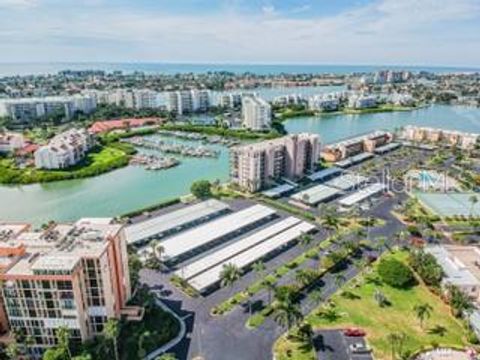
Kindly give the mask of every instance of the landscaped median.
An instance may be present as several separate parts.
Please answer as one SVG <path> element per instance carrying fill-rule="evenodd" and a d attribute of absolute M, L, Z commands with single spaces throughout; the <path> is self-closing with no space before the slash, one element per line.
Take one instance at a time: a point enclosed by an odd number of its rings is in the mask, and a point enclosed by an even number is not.
<path fill-rule="evenodd" d="M 266 289 L 266 284 L 269 283 L 274 284 L 281 278 L 291 271 L 299 266 L 309 259 L 317 256 L 319 251 L 325 250 L 331 246 L 333 241 L 338 238 L 338 234 L 326 239 L 317 245 L 306 251 L 287 263 L 277 268 L 271 273 L 263 278 L 256 281 L 243 291 L 237 293 L 233 296 L 216 306 L 211 311 L 212 315 L 222 315 L 229 312 L 237 305 L 248 300 L 251 297 L 263 289 Z M 355 229 L 349 229 L 351 231 L 345 231 L 342 235 L 354 230 Z"/>
<path fill-rule="evenodd" d="M 38 169 L 31 167 L 21 168 L 17 167 L 12 159 L 8 158 L 0 159 L 0 184 L 22 184 L 43 183 L 56 181 L 76 179 L 96 176 L 128 165 L 131 153 L 133 152 L 132 148 L 125 144 L 114 143 L 104 146 L 98 146 L 91 150 L 83 160 L 78 164 L 67 169 L 59 170 L 48 170 Z"/>
<path fill-rule="evenodd" d="M 342 289 L 332 296 L 329 302 L 313 311 L 305 320 L 314 330 L 327 329 L 341 329 L 351 327 L 358 327 L 367 332 L 367 340 L 372 349 L 376 359 L 391 359 L 408 358 L 414 353 L 424 348 L 437 347 L 464 347 L 468 345 L 468 330 L 462 322 L 452 316 L 449 306 L 444 303 L 440 297 L 430 291 L 420 280 L 405 287 L 395 287 L 388 285 L 378 271 L 380 262 L 376 262 L 373 267 L 344 285 Z M 277 360 L 293 359 L 298 360 L 312 360 L 316 358 L 312 346 L 297 340 L 292 334 L 283 336 L 275 343 L 274 350 Z M 395 260 L 407 266 L 408 253 L 401 251 L 385 255 L 382 259 Z M 418 308 L 422 306 L 427 309 L 428 316 L 419 316 Z"/>

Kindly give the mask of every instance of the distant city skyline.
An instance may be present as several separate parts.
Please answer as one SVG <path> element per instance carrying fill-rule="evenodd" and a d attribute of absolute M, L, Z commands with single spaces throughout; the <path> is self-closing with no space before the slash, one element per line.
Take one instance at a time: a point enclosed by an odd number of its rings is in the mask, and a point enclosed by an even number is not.
<path fill-rule="evenodd" d="M 184 0 L 180 1 L 150 0 L 127 1 L 89 0 L 78 2 L 70 0 L 0 0 L 0 40 L 1 62 L 155 62 L 178 63 L 257 64 L 324 64 L 411 65 L 480 67 L 480 1 L 476 0 L 348 0 L 326 1 L 300 0 Z"/>

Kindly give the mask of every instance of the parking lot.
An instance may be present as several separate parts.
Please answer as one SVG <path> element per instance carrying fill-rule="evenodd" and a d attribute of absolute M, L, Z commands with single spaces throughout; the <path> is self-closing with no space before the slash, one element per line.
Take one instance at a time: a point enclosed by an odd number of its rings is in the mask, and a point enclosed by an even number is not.
<path fill-rule="evenodd" d="M 367 346 L 364 339 L 361 337 L 347 337 L 339 330 L 322 330 L 324 331 L 317 332 L 314 340 L 314 344 L 317 351 L 317 360 L 373 360 L 373 357 L 370 352 L 358 353 L 353 352 L 351 348 L 357 344 L 363 347 Z"/>

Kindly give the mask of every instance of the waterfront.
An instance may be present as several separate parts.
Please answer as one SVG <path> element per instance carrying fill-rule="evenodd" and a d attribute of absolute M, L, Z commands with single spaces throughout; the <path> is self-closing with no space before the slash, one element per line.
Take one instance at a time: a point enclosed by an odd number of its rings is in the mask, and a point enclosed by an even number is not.
<path fill-rule="evenodd" d="M 61 221 L 73 220 L 83 216 L 113 216 L 146 206 L 187 193 L 192 182 L 198 179 L 220 180 L 225 181 L 228 177 L 228 148 L 218 145 L 208 146 L 221 152 L 219 158 L 181 158 L 181 164 L 173 168 L 156 172 L 146 170 L 141 167 L 131 166 L 93 178 L 35 185 L 10 187 L 0 187 L 0 219 L 21 221 L 26 220 L 38 225 L 51 219 Z M 359 115 L 341 115 L 290 119 L 285 124 L 286 129 L 293 133 L 306 131 L 320 134 L 324 143 L 328 143 L 353 135 L 377 129 L 391 129 L 409 124 L 439 127 L 464 131 L 480 132 L 480 109 L 467 107 L 434 105 L 430 107 L 408 112 L 395 112 Z M 190 143 L 199 145 L 198 141 Z"/>

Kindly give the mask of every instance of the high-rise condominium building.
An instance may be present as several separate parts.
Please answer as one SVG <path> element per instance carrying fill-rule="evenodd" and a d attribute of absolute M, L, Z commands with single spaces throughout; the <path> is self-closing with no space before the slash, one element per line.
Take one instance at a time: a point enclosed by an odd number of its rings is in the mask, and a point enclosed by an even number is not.
<path fill-rule="evenodd" d="M 85 114 L 91 114 L 96 108 L 96 102 L 95 98 L 88 96 L 77 95 L 73 96 L 55 97 L 33 98 L 7 99 L 0 101 L 0 116 L 10 117 L 14 125 L 23 125 L 28 124 L 35 120 L 50 116 L 56 114 L 63 117 L 66 120 L 70 120 L 76 112 L 81 112 Z"/>
<path fill-rule="evenodd" d="M 54 224 L 41 231 L 32 231 L 30 225 L 15 223 L 0 223 L 0 274 L 1 288 L 0 327 L 3 332 L 11 331 L 32 338 L 32 344 L 27 345 L 29 354 L 38 359 L 45 350 L 56 343 L 56 330 L 60 327 L 67 327 L 70 331 L 70 341 L 75 342 L 85 341 L 101 333 L 108 319 L 135 314 L 142 315 L 141 309 L 125 306 L 131 295 L 126 243 L 122 225 L 111 223 L 110 219 L 83 219 L 74 224 Z"/>
<path fill-rule="evenodd" d="M 320 144 L 319 135 L 306 134 L 300 134 L 290 135 L 277 139 L 264 141 L 259 143 L 240 146 L 231 149 L 231 153 L 230 174 L 232 182 L 251 192 L 255 192 L 268 186 L 273 180 L 277 180 L 282 178 L 295 179 L 303 177 L 308 172 L 313 170 L 319 156 Z"/>
<path fill-rule="evenodd" d="M 210 94 L 208 90 L 187 90 L 183 91 L 168 92 L 167 107 L 168 110 L 179 115 L 191 113 L 196 112 L 205 112 L 209 109 L 210 105 Z"/>
<path fill-rule="evenodd" d="M 254 130 L 265 130 L 270 128 L 271 124 L 271 107 L 269 103 L 263 99 L 256 96 L 242 96 L 242 113 L 243 127 Z"/>

